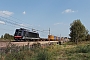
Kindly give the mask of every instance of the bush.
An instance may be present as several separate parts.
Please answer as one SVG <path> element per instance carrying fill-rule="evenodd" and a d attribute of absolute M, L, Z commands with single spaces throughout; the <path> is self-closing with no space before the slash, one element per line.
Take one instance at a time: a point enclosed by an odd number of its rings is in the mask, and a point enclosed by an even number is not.
<path fill-rule="evenodd" d="M 81 53 L 86 53 L 90 52 L 90 45 L 86 45 L 84 46 L 77 46 L 76 49 L 77 49 L 76 52 Z"/>
<path fill-rule="evenodd" d="M 5 58 L 5 60 L 24 60 L 24 54 L 22 53 L 12 53 L 10 54 L 8 53 Z"/>
<path fill-rule="evenodd" d="M 72 49 L 67 49 L 69 50 L 65 52 L 68 54 L 69 53 L 89 53 L 90 51 L 90 45 L 86 45 L 82 46 L 84 45 L 80 45 Z"/>
<path fill-rule="evenodd" d="M 36 60 L 53 60 L 52 56 L 54 55 L 50 54 L 52 53 L 46 50 L 47 49 L 43 49 L 41 50 L 37 53 Z"/>

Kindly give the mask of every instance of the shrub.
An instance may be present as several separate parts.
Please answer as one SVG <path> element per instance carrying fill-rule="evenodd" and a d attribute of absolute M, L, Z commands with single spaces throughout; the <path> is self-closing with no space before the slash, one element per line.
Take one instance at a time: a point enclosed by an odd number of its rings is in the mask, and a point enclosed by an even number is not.
<path fill-rule="evenodd" d="M 44 49 L 42 50 L 41 50 L 37 53 L 36 60 L 53 60 L 52 57 L 51 53 L 49 52 L 45 49 Z"/>
<path fill-rule="evenodd" d="M 9 53 L 6 55 L 5 60 L 24 60 L 24 55 L 25 54 L 21 53 L 17 52 L 19 53 L 10 53 L 12 54 Z"/>
<path fill-rule="evenodd" d="M 81 53 L 86 53 L 90 52 L 90 45 L 86 45 L 84 46 L 77 46 L 76 49 L 77 49 L 76 52 Z"/>

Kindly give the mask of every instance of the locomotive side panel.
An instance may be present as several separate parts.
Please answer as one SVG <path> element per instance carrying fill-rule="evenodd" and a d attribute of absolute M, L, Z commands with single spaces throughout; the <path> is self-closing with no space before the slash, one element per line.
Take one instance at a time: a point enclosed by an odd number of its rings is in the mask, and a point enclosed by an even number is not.
<path fill-rule="evenodd" d="M 39 39 L 39 33 L 31 32 L 30 31 L 26 29 L 20 28 L 21 29 L 16 29 L 14 36 L 15 41 L 16 40 L 20 40 L 18 41 L 23 40 L 28 40 Z"/>

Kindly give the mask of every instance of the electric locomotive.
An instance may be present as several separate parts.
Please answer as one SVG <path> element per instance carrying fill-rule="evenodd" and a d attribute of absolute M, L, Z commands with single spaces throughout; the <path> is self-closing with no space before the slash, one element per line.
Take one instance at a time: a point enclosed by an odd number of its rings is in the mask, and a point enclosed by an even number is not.
<path fill-rule="evenodd" d="M 22 41 L 29 40 L 38 40 L 39 38 L 39 33 L 35 32 L 30 32 L 29 30 L 22 28 L 18 29 L 17 28 L 14 35 L 14 39 L 17 41 L 19 41 L 24 40 Z"/>

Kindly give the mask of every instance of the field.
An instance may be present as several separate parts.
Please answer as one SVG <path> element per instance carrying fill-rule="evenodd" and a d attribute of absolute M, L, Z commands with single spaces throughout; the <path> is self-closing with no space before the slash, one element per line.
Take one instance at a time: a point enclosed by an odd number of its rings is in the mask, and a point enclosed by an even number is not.
<path fill-rule="evenodd" d="M 0 60 L 90 60 L 90 41 L 86 41 L 84 42 L 78 43 L 78 45 L 71 43 L 73 42 L 68 42 L 62 45 L 56 44 L 52 44 L 44 46 L 41 46 L 38 42 L 37 44 L 33 44 L 33 45 L 32 49 L 30 46 L 29 48 L 29 45 L 24 46 L 20 47 L 19 47 L 15 45 L 9 46 L 9 44 L 5 50 L 0 52 Z"/>

